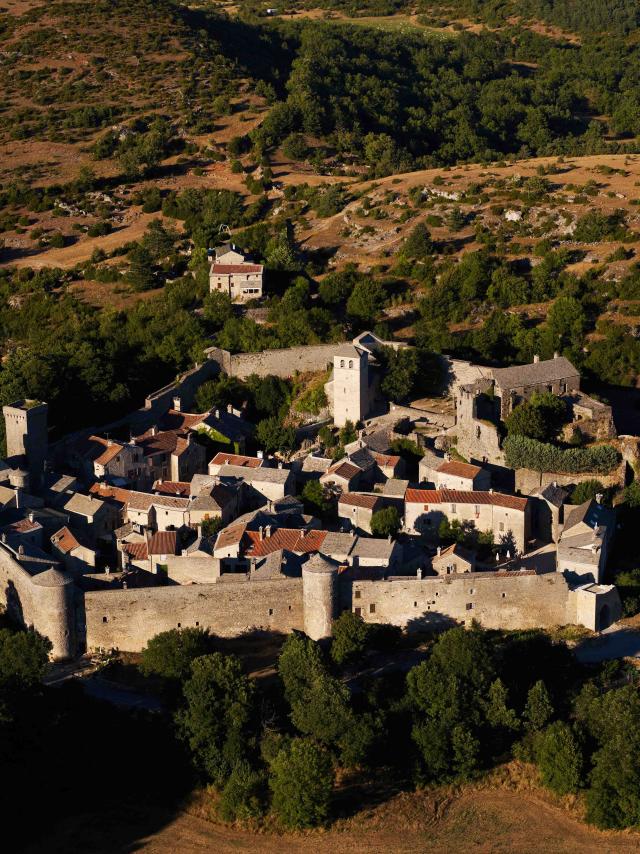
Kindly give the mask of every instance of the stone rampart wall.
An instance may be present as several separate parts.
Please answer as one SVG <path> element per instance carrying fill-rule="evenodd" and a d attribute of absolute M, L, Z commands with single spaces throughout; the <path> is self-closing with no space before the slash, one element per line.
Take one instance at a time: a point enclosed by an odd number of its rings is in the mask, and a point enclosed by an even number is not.
<path fill-rule="evenodd" d="M 360 581 L 354 583 L 352 589 L 352 607 L 361 609 L 363 620 L 374 623 L 390 623 L 407 627 L 407 631 L 423 629 L 430 626 L 446 626 L 454 622 L 468 623 L 475 619 L 485 628 L 519 629 L 562 625 L 575 620 L 575 605 L 569 601 L 569 589 L 562 574 L 552 572 L 543 575 L 512 573 L 473 573 L 454 577 L 396 580 L 380 582 Z"/>
<path fill-rule="evenodd" d="M 84 616 L 87 649 L 114 648 L 127 651 L 140 651 L 155 634 L 166 630 L 197 625 L 221 636 L 234 636 L 253 629 L 259 629 L 286 632 L 303 628 L 302 579 L 268 581 L 227 581 L 214 584 L 198 584 L 138 589 L 123 589 L 89 592 L 84 595 Z"/>
<path fill-rule="evenodd" d="M 624 486 L 626 473 L 626 462 L 623 461 L 620 466 L 611 473 L 607 475 L 596 473 L 567 474 L 548 472 L 541 473 L 533 470 L 525 469 L 516 469 L 515 474 L 515 490 L 525 495 L 533 495 L 549 484 L 555 482 L 562 486 L 567 486 L 577 484 L 583 481 L 595 479 L 601 482 L 605 487 L 616 486 Z"/>

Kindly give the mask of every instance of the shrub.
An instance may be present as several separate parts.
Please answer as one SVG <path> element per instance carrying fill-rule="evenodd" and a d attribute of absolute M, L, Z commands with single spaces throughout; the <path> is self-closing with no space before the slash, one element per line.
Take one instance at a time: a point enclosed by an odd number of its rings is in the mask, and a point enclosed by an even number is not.
<path fill-rule="evenodd" d="M 514 468 L 527 468 L 542 472 L 575 473 L 591 472 L 603 474 L 609 473 L 618 464 L 619 456 L 615 448 L 609 445 L 602 445 L 585 448 L 572 448 L 563 450 L 553 445 L 522 436 L 510 435 L 505 439 L 504 447 L 507 466 Z"/>
<path fill-rule="evenodd" d="M 258 817 L 263 814 L 265 801 L 265 785 L 266 781 L 264 773 L 254 770 L 248 762 L 242 760 L 233 769 L 223 789 L 220 804 L 220 813 L 225 821 L 245 820 Z"/>
<path fill-rule="evenodd" d="M 191 664 L 194 659 L 211 651 L 212 640 L 208 631 L 194 626 L 182 629 L 174 629 L 159 633 L 150 640 L 142 653 L 142 659 L 140 669 L 144 675 L 156 675 L 169 680 L 183 680 L 190 672 Z"/>
<path fill-rule="evenodd" d="M 269 783 L 273 793 L 273 809 L 285 825 L 292 828 L 314 827 L 323 824 L 327 821 L 334 777 L 333 767 L 329 754 L 316 743 L 308 739 L 296 738 L 290 744 L 279 751 L 272 763 Z"/>
<path fill-rule="evenodd" d="M 391 506 L 382 509 L 374 513 L 371 520 L 371 530 L 373 535 L 380 537 L 395 537 L 399 531 L 400 525 L 400 516 L 396 507 Z"/>
<path fill-rule="evenodd" d="M 336 663 L 341 665 L 362 655 L 366 649 L 368 640 L 371 634 L 370 628 L 361 617 L 350 611 L 344 611 L 332 624 L 332 635 L 331 656 Z"/>
<path fill-rule="evenodd" d="M 605 493 L 605 488 L 599 480 L 595 479 L 588 479 L 577 484 L 574 489 L 571 495 L 571 503 L 575 505 L 579 505 L 596 497 L 596 495 Z"/>
<path fill-rule="evenodd" d="M 536 751 L 536 759 L 543 784 L 549 788 L 557 794 L 562 795 L 577 791 L 580 786 L 582 778 L 583 760 L 582 751 L 571 727 L 566 722 L 558 721 L 549 726 L 539 738 Z"/>

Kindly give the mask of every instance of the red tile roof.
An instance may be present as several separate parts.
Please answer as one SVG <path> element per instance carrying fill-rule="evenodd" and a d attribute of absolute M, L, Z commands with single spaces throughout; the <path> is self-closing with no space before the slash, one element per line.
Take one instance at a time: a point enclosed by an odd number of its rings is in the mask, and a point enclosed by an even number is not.
<path fill-rule="evenodd" d="M 246 523 L 241 523 L 236 525 L 225 528 L 219 533 L 215 543 L 214 549 L 225 548 L 231 545 L 239 544 L 243 536 L 246 529 Z"/>
<path fill-rule="evenodd" d="M 481 491 L 462 491 L 446 489 L 436 490 L 408 489 L 405 496 L 405 503 L 432 504 L 436 505 L 448 503 L 488 505 L 499 506 L 517 510 L 524 511 L 529 499 L 495 492 Z"/>
<path fill-rule="evenodd" d="M 188 413 L 173 409 L 169 409 L 160 420 L 159 426 L 162 431 L 184 431 L 189 430 L 201 423 L 208 415 L 208 412 L 200 413 Z"/>
<path fill-rule="evenodd" d="M 372 451 L 370 451 L 378 466 L 382 467 L 391 466 L 395 466 L 399 463 L 401 458 L 398 456 L 392 455 L 382 454 Z"/>
<path fill-rule="evenodd" d="M 147 510 L 153 505 L 177 509 L 186 509 L 189 505 L 189 499 L 170 495 L 158 495 L 130 490 L 101 483 L 96 483 L 91 486 L 89 491 L 103 499 L 111 499 L 119 503 L 136 510 Z"/>
<path fill-rule="evenodd" d="M 350 480 L 360 473 L 361 469 L 351 463 L 344 461 L 340 461 L 329 468 L 325 474 L 320 478 L 323 479 L 330 475 L 334 475 L 337 477 L 341 477 Z"/>
<path fill-rule="evenodd" d="M 247 531 L 246 536 L 250 541 L 250 545 L 245 552 L 247 556 L 257 557 L 267 555 L 275 551 L 283 549 L 300 554 L 306 554 L 319 551 L 328 532 L 320 530 L 303 530 L 279 528 L 275 530 L 272 536 L 261 539 L 259 532 Z"/>
<path fill-rule="evenodd" d="M 380 498 L 378 496 L 353 493 L 345 493 L 340 496 L 339 500 L 339 504 L 354 506 L 365 508 L 373 511 L 380 502 Z"/>
<path fill-rule="evenodd" d="M 148 545 L 148 552 L 150 555 L 165 554 L 175 555 L 177 550 L 177 535 L 176 531 L 157 531 L 151 538 Z"/>
<path fill-rule="evenodd" d="M 156 480 L 153 485 L 153 491 L 163 495 L 169 495 L 185 497 L 189 497 L 190 493 L 190 482 L 185 482 L 162 480 Z"/>
<path fill-rule="evenodd" d="M 446 461 L 439 466 L 437 471 L 454 476 L 472 479 L 476 477 L 482 470 L 480 467 L 470 464 L 457 461 Z"/>
<path fill-rule="evenodd" d="M 261 273 L 263 269 L 262 265 L 250 264 L 216 264 L 212 264 L 211 271 L 212 274 L 219 274 L 223 275 L 239 273 Z"/>
<path fill-rule="evenodd" d="M 127 554 L 134 560 L 148 560 L 148 547 L 146 542 L 136 542 L 134 543 L 127 543 L 123 544 L 122 549 L 123 553 Z"/>
<path fill-rule="evenodd" d="M 69 528 L 65 526 L 58 530 L 51 538 L 51 542 L 56 546 L 58 550 L 65 554 L 80 546 L 79 542 Z"/>
<path fill-rule="evenodd" d="M 223 452 L 218 452 L 209 463 L 209 465 L 222 465 L 227 464 L 252 468 L 257 468 L 262 466 L 264 461 L 261 459 L 249 456 L 240 455 Z"/>
<path fill-rule="evenodd" d="M 29 518 L 23 518 L 2 527 L 1 531 L 10 534 L 24 534 L 33 532 L 42 529 L 43 525 L 36 521 L 31 522 Z"/>

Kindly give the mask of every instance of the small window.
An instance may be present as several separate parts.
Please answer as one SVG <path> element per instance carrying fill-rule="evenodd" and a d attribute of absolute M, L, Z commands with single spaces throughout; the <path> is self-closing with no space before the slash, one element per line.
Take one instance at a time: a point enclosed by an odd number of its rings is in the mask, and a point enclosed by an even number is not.
<path fill-rule="evenodd" d="M 107 623 L 108 622 L 108 618 L 107 616 L 103 616 L 102 621 L 103 623 Z"/>
<path fill-rule="evenodd" d="M 354 596 L 355 599 L 360 599 L 361 597 L 361 592 L 360 590 L 356 590 Z"/>
<path fill-rule="evenodd" d="M 349 369 L 352 369 L 353 367 L 353 361 L 351 360 L 350 359 L 348 365 Z"/>
<path fill-rule="evenodd" d="M 417 601 L 414 601 L 414 608 L 416 608 L 418 604 Z"/>
<path fill-rule="evenodd" d="M 504 599 L 506 598 L 506 593 L 504 592 L 501 593 L 501 598 Z"/>
<path fill-rule="evenodd" d="M 499 525 L 499 531 L 503 532 L 504 530 L 504 522 L 500 522 Z"/>
<path fill-rule="evenodd" d="M 474 588 L 470 588 L 469 590 L 469 594 L 472 595 L 476 592 L 475 591 Z"/>
<path fill-rule="evenodd" d="M 466 606 L 466 610 L 469 611 L 473 609 L 473 603 L 467 603 Z"/>
<path fill-rule="evenodd" d="M 273 616 L 273 608 L 270 608 L 268 611 L 269 616 Z"/>
<path fill-rule="evenodd" d="M 181 628 L 181 624 L 180 621 L 177 625 L 178 628 Z"/>
<path fill-rule="evenodd" d="M 361 616 L 362 614 L 362 608 L 358 607 L 355 608 L 355 613 L 357 616 Z"/>
<path fill-rule="evenodd" d="M 451 513 L 456 513 L 456 504 L 451 504 Z"/>
<path fill-rule="evenodd" d="M 199 627 L 200 623 L 199 625 L 199 621 L 196 621 L 195 624 L 196 627 Z"/>
<path fill-rule="evenodd" d="M 376 607 L 374 603 L 371 603 L 369 606 L 369 613 L 372 614 L 376 612 Z"/>
<path fill-rule="evenodd" d="M 345 367 L 345 362 L 343 358 L 341 361 L 340 359 L 340 367 L 343 368 Z"/>

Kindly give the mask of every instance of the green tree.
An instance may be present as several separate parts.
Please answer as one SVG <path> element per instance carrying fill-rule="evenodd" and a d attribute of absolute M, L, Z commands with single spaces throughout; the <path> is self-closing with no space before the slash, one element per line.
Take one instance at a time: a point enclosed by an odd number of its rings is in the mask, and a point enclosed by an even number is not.
<path fill-rule="evenodd" d="M 365 652 L 371 632 L 369 627 L 361 617 L 350 611 L 345 611 L 333 622 L 332 629 L 331 657 L 337 664 L 341 665 L 359 657 Z"/>
<path fill-rule="evenodd" d="M 140 671 L 145 675 L 155 675 L 168 680 L 182 681 L 190 674 L 192 661 L 197 658 L 211 652 L 212 640 L 208 630 L 196 627 L 187 627 L 182 629 L 172 629 L 158 634 L 151 638 L 141 654 Z"/>
<path fill-rule="evenodd" d="M 544 681 L 538 680 L 529 690 L 526 705 L 524 711 L 524 716 L 527 728 L 534 731 L 540 731 L 547 725 L 553 716 L 554 710 Z"/>
<path fill-rule="evenodd" d="M 247 761 L 242 760 L 233 767 L 222 791 L 220 802 L 220 810 L 222 817 L 225 821 L 244 821 L 261 816 L 264 812 L 266 799 L 265 794 L 266 782 L 265 773 L 254 769 Z"/>
<path fill-rule="evenodd" d="M 381 388 L 384 394 L 394 402 L 399 402 L 408 398 L 413 391 L 416 384 L 419 367 L 418 352 L 412 348 L 395 350 L 386 346 L 383 350 L 382 359 L 384 366 L 383 377 Z"/>
<path fill-rule="evenodd" d="M 383 537 L 396 537 L 400 528 L 400 514 L 395 506 L 389 506 L 378 511 L 372 514 L 371 523 L 371 531 L 374 536 Z"/>
<path fill-rule="evenodd" d="M 214 291 L 206 295 L 203 302 L 203 315 L 213 328 L 217 330 L 222 328 L 226 322 L 234 316 L 232 300 L 229 295 L 221 292 Z"/>
<path fill-rule="evenodd" d="M 322 484 L 316 480 L 310 480 L 305 485 L 302 491 L 301 496 L 303 500 L 306 512 L 321 517 L 328 512 L 330 506 L 330 502 L 326 496 Z"/>
<path fill-rule="evenodd" d="M 425 260 L 433 254 L 434 250 L 434 246 L 429 231 L 424 223 L 418 223 L 412 230 L 402 246 L 400 252 L 402 257 L 412 260 Z"/>
<path fill-rule="evenodd" d="M 520 435 L 543 442 L 553 441 L 557 436 L 567 416 L 566 402 L 549 392 L 533 394 L 530 400 L 523 403 L 513 409 L 505 422 L 509 435 Z"/>
<path fill-rule="evenodd" d="M 191 675 L 184 684 L 185 707 L 175 715 L 179 735 L 189 746 L 194 764 L 200 770 L 218 787 L 224 785 L 234 767 L 246 759 L 251 742 L 249 727 L 254 711 L 254 685 L 242 671 L 241 663 L 235 656 L 214 653 L 196 658 L 192 664 Z"/>
<path fill-rule="evenodd" d="M 606 490 L 602 483 L 596 479 L 588 479 L 577 484 L 571 494 L 571 504 L 578 505 L 595 498 L 597 494 L 606 495 Z"/>
<path fill-rule="evenodd" d="M 291 828 L 307 828 L 324 824 L 328 820 L 334 777 L 334 773 L 330 755 L 321 746 L 309 739 L 296 738 L 278 752 L 271 765 L 269 783 L 273 794 L 272 809 L 285 825 Z"/>
<path fill-rule="evenodd" d="M 258 423 L 256 430 L 256 438 L 260 446 L 268 453 L 275 451 L 291 451 L 295 446 L 295 429 L 284 425 L 278 417 L 274 416 L 269 418 L 264 419 Z"/>
<path fill-rule="evenodd" d="M 581 784 L 584 761 L 580 745 L 571 727 L 563 721 L 556 721 L 540 734 L 536 747 L 536 761 L 543 784 L 549 788 L 557 794 L 562 795 L 577 791 Z"/>
<path fill-rule="evenodd" d="M 46 670 L 52 645 L 48 639 L 34 631 L 14 631 L 6 628 L 0 630 L 0 688 L 12 688 L 29 689 L 41 682 Z"/>
<path fill-rule="evenodd" d="M 385 290 L 381 283 L 375 280 L 365 279 L 356 283 L 347 301 L 346 308 L 348 316 L 357 321 L 362 326 L 374 323 L 385 305 L 387 297 Z"/>

